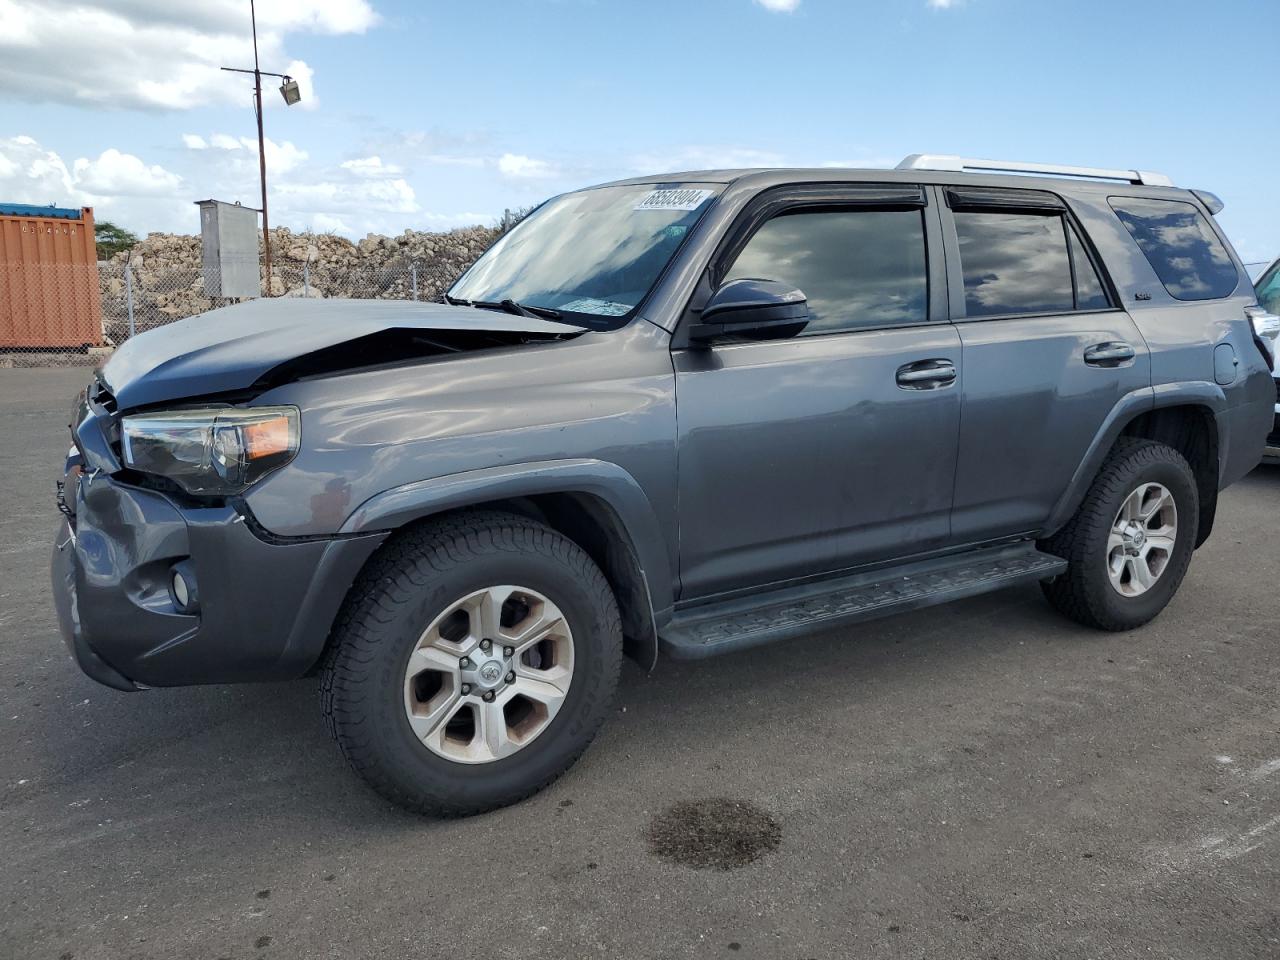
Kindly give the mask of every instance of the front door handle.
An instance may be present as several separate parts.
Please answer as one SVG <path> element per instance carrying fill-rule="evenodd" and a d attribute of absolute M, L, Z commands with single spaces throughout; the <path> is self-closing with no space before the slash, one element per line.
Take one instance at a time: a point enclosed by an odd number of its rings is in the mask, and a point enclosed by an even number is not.
<path fill-rule="evenodd" d="M 1087 364 L 1100 367 L 1117 367 L 1134 359 L 1136 355 L 1134 348 L 1129 344 L 1124 342 L 1105 342 L 1088 347 L 1084 353 L 1084 359 Z"/>
<path fill-rule="evenodd" d="M 952 361 L 945 359 L 930 359 L 906 364 L 898 368 L 895 381 L 902 389 L 928 390 L 941 388 L 954 383 L 957 378 L 956 369 Z"/>

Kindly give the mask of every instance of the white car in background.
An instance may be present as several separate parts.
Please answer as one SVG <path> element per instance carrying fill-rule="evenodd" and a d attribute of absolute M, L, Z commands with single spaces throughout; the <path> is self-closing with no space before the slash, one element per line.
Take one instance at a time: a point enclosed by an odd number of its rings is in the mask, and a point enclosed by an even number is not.
<path fill-rule="evenodd" d="M 1276 419 L 1271 433 L 1268 437 L 1263 462 L 1280 464 L 1280 258 L 1276 258 L 1261 274 L 1255 283 L 1256 296 L 1263 312 L 1254 317 L 1255 328 L 1261 337 L 1270 339 L 1273 357 L 1277 359 L 1273 372 L 1276 377 L 1277 389 Z"/>

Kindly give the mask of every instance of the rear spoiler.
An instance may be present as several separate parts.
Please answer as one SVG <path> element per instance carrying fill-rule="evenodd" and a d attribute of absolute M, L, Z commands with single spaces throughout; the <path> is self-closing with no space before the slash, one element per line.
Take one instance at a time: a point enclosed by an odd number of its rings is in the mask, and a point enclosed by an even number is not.
<path fill-rule="evenodd" d="M 1192 189 L 1191 193 L 1195 196 L 1202 202 L 1212 215 L 1217 215 L 1224 209 L 1225 205 L 1223 201 L 1215 194 L 1209 191 Z"/>

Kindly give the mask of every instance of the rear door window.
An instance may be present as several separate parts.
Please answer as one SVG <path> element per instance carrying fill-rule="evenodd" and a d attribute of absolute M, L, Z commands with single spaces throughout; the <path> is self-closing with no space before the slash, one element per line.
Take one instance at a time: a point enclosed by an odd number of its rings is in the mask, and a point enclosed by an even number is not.
<path fill-rule="evenodd" d="M 1064 214 L 1059 200 L 1054 207 L 1018 209 L 1005 199 L 1004 208 L 953 209 L 952 214 L 958 241 L 965 294 L 965 315 L 970 318 L 1028 315 L 1049 315 L 1111 308 L 1111 304 L 1100 276 L 1076 230 Z M 952 207 L 971 200 L 952 198 Z"/>
<path fill-rule="evenodd" d="M 1216 299 L 1228 296 L 1235 290 L 1239 279 L 1236 267 L 1229 253 L 1199 209 L 1190 202 L 1129 197 L 1111 197 L 1110 205 L 1144 254 L 1169 294 L 1177 299 L 1190 301 Z"/>

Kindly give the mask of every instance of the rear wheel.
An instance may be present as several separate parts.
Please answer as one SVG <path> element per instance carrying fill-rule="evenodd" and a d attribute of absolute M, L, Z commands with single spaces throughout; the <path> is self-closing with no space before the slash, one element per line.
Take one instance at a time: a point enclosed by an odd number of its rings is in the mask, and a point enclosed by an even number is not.
<path fill-rule="evenodd" d="M 602 573 L 580 547 L 549 528 L 514 514 L 471 512 L 406 532 L 387 546 L 355 587 L 340 618 L 322 674 L 322 705 L 331 730 L 351 765 L 369 784 L 393 802 L 416 811 L 458 816 L 517 802 L 563 773 L 586 748 L 608 711 L 619 675 L 622 641 L 616 602 Z"/>
<path fill-rule="evenodd" d="M 1044 550 L 1069 560 L 1068 571 L 1043 586 L 1047 598 L 1056 609 L 1080 623 L 1100 629 L 1116 631 L 1131 629 L 1150 621 L 1162 611 L 1177 590 L 1189 566 L 1199 520 L 1198 492 L 1192 470 L 1182 455 L 1169 446 L 1148 440 L 1124 437 L 1113 449 L 1073 519 L 1059 532 L 1041 545 Z"/>

